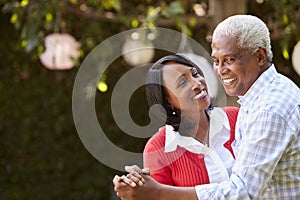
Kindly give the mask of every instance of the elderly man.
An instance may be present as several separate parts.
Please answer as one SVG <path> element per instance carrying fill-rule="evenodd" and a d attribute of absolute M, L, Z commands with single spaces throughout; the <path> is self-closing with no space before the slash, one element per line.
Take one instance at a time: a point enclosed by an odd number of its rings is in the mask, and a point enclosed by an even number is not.
<path fill-rule="evenodd" d="M 214 30 L 212 42 L 212 56 L 214 63 L 214 68 L 228 95 L 239 96 L 238 102 L 241 106 L 236 126 L 236 140 L 233 145 L 236 160 L 229 180 L 216 184 L 210 184 L 184 188 L 161 185 L 148 176 L 138 173 L 137 167 L 129 168 L 130 174 L 122 177 L 115 176 L 114 182 L 117 195 L 124 199 L 158 199 L 162 200 L 175 199 L 281 199 L 300 199 L 300 90 L 292 81 L 277 72 L 272 62 L 272 55 L 269 31 L 265 23 L 255 16 L 247 15 L 235 15 L 224 20 Z M 141 186 L 130 187 L 125 183 L 139 182 Z"/>

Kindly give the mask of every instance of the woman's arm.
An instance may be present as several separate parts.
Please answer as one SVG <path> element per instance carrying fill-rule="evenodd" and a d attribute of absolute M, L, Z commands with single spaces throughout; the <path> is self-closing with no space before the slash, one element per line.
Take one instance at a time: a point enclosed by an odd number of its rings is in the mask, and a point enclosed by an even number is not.
<path fill-rule="evenodd" d="M 169 166 L 171 162 L 168 160 L 167 155 L 164 151 L 165 147 L 165 128 L 161 128 L 159 132 L 158 132 L 153 136 L 151 137 L 145 146 L 143 154 L 143 160 L 144 168 L 149 168 L 151 171 L 151 175 L 154 179 L 160 183 L 168 185 L 174 185 L 172 178 L 172 174 L 170 166 Z"/>
<path fill-rule="evenodd" d="M 113 182 L 115 186 L 114 189 L 118 196 L 124 200 L 175 200 L 173 199 L 180 200 L 187 200 L 185 199 L 194 200 L 198 200 L 194 187 L 179 187 L 164 185 L 157 182 L 154 179 L 147 175 L 141 175 L 146 182 L 141 186 L 137 186 L 133 187 L 125 183 L 128 177 L 122 176 L 123 177 L 115 176 Z"/>

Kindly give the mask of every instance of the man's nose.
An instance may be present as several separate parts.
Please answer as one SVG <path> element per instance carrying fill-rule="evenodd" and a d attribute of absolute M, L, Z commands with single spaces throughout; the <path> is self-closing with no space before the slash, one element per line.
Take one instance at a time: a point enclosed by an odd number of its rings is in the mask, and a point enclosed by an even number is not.
<path fill-rule="evenodd" d="M 223 74 L 227 72 L 228 68 L 225 66 L 224 65 L 221 61 L 218 66 L 215 66 L 215 70 L 216 74 Z"/>

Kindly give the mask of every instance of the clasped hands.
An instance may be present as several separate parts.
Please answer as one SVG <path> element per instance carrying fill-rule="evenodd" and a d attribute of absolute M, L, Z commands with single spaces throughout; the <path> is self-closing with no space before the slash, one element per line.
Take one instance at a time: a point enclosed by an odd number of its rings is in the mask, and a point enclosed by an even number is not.
<path fill-rule="evenodd" d="M 129 173 L 127 175 L 123 175 L 121 176 L 115 175 L 114 180 L 113 178 L 114 189 L 118 197 L 119 197 L 123 200 L 148 200 L 159 199 L 159 184 L 153 179 L 149 176 L 151 171 L 147 168 L 143 169 L 141 169 L 136 165 L 132 165 L 134 166 L 125 166 L 125 170 Z"/>

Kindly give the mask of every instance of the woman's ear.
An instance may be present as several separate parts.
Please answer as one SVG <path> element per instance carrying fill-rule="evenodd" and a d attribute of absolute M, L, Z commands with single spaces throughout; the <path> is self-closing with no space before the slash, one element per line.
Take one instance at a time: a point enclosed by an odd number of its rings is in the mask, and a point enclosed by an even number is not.
<path fill-rule="evenodd" d="M 171 100 L 169 96 L 166 96 L 166 102 L 168 106 L 172 109 L 174 109 L 174 107 Z"/>

